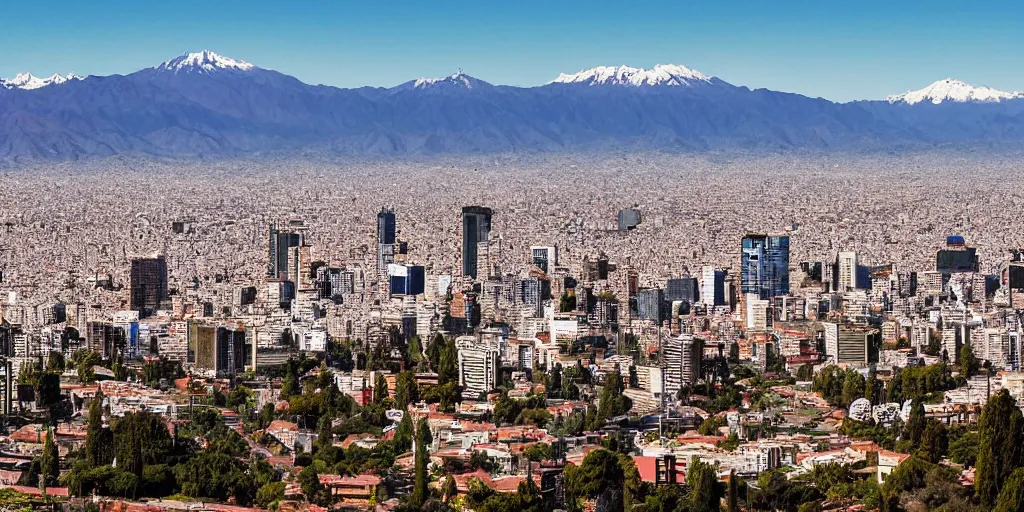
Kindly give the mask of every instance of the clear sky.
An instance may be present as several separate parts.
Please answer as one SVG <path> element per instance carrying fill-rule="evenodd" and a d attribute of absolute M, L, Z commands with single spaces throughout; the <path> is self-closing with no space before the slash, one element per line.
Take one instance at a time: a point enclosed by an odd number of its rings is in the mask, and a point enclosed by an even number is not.
<path fill-rule="evenodd" d="M 738 85 L 793 92 L 835 100 L 874 99 L 919 88 L 948 76 L 1002 90 L 1024 90 L 1024 1 L 965 2 L 835 1 L 677 1 L 658 2 L 531 0 L 505 1 L 317 1 L 7 0 L 0 3 L 0 77 L 11 77 L 26 70 L 43 77 L 55 72 L 99 75 L 130 72 L 157 64 L 183 52 L 205 49 L 292 75 L 306 82 L 351 87 L 366 85 L 389 86 L 422 76 L 444 76 L 461 68 L 470 75 L 496 84 L 539 85 L 567 72 L 602 65 L 649 67 L 658 63 L 682 64 Z"/>

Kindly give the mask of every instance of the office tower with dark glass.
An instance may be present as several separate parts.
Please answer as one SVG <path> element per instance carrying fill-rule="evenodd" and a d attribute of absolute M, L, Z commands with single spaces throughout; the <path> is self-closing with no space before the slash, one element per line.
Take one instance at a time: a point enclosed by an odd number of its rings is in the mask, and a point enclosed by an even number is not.
<path fill-rule="evenodd" d="M 143 318 L 151 316 L 159 309 L 168 309 L 168 277 L 167 262 L 163 256 L 158 256 L 154 258 L 140 258 L 131 260 L 130 281 L 130 304 L 131 310 L 139 312 L 139 316 Z"/>
<path fill-rule="evenodd" d="M 473 206 L 468 206 L 462 208 L 463 240 L 462 256 L 463 260 L 462 265 L 463 275 L 476 279 L 478 274 L 478 268 L 479 246 L 488 242 L 491 228 L 491 221 L 493 213 L 490 208 Z"/>
<path fill-rule="evenodd" d="M 766 300 L 776 296 L 787 295 L 789 291 L 789 236 L 747 235 L 742 240 L 741 265 L 741 291 L 744 295 L 751 294 L 757 295 L 759 299 Z"/>
<path fill-rule="evenodd" d="M 389 208 L 382 208 L 377 217 L 377 235 L 378 239 L 377 258 L 377 266 L 378 276 L 382 277 L 387 275 L 388 265 L 395 262 L 396 226 L 396 217 L 394 211 Z"/>
<path fill-rule="evenodd" d="M 276 225 L 271 225 L 269 233 L 268 277 L 283 279 L 287 279 L 289 257 L 291 248 L 303 245 L 303 237 L 301 233 L 296 231 L 279 229 Z"/>

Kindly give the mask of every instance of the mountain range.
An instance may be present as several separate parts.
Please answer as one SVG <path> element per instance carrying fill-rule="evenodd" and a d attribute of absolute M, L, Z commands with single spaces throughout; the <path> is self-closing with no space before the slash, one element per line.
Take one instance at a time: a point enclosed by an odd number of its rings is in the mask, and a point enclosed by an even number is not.
<path fill-rule="evenodd" d="M 349 89 L 307 84 L 293 77 L 208 51 L 184 54 L 159 65 L 126 75 L 96 76 L 55 75 L 44 80 L 24 73 L 11 80 L 0 79 L 0 160 L 15 161 L 42 159 L 70 160 L 88 157 L 130 154 L 176 157 L 227 156 L 313 149 L 330 153 L 381 156 L 416 154 L 649 150 L 670 151 L 741 150 L 782 151 L 795 149 L 865 151 L 944 147 L 1016 148 L 1024 141 L 1024 93 L 998 91 L 949 79 L 883 100 L 841 103 L 789 93 L 737 86 L 680 65 L 659 65 L 652 68 L 600 67 L 560 76 L 539 87 L 498 86 L 459 72 L 442 78 L 420 78 L 389 88 L 368 87 Z"/>

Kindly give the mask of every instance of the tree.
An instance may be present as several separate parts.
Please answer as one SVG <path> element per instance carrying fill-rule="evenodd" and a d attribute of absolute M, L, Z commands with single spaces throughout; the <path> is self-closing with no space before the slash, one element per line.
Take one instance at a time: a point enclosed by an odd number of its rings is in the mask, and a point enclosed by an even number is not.
<path fill-rule="evenodd" d="M 630 399 L 623 394 L 624 389 L 624 385 L 621 377 L 616 370 L 607 375 L 601 396 L 597 413 L 597 423 L 602 425 L 607 420 L 612 417 L 624 414 L 632 408 L 632 403 Z"/>
<path fill-rule="evenodd" d="M 141 476 L 145 466 L 149 464 L 157 464 L 163 462 L 170 453 L 173 444 L 166 426 L 162 419 L 155 414 L 146 410 L 127 414 L 113 424 L 114 446 L 115 457 L 118 463 L 118 468 L 131 473 L 137 476 Z"/>
<path fill-rule="evenodd" d="M 389 396 L 389 392 L 387 382 L 385 377 L 382 373 L 378 373 L 375 382 L 373 389 L 373 400 L 375 404 L 382 405 Z"/>
<path fill-rule="evenodd" d="M 423 346 L 420 342 L 420 336 L 414 336 L 409 339 L 409 360 L 411 363 L 410 367 L 419 367 L 424 360 L 423 353 Z"/>
<path fill-rule="evenodd" d="M 397 408 L 404 410 L 411 404 L 419 401 L 419 392 L 418 387 L 414 373 L 410 370 L 400 372 L 396 380 L 395 402 Z"/>
<path fill-rule="evenodd" d="M 556 363 L 552 370 L 549 384 L 547 387 L 547 392 L 548 396 L 557 398 L 561 396 L 562 386 L 562 367 L 560 363 Z"/>
<path fill-rule="evenodd" d="M 444 493 L 444 498 L 446 502 L 450 502 L 458 495 L 457 485 L 453 474 L 449 474 L 446 479 L 446 483 Z"/>
<path fill-rule="evenodd" d="M 868 378 L 865 384 L 865 390 L 864 397 L 873 405 L 879 402 L 881 391 L 881 384 L 877 378 L 874 370 L 870 370 L 869 373 Z"/>
<path fill-rule="evenodd" d="M 445 338 L 441 333 L 437 333 L 428 345 L 427 348 L 427 358 L 433 371 L 439 372 L 440 355 L 442 350 L 445 345 Z"/>
<path fill-rule="evenodd" d="M 728 484 L 727 505 L 727 512 L 739 512 L 738 484 L 735 471 L 730 471 Z"/>
<path fill-rule="evenodd" d="M 457 349 L 453 340 L 445 340 L 439 356 L 438 377 L 438 385 L 443 386 L 450 383 L 457 383 L 459 379 L 458 370 L 458 358 Z"/>
<path fill-rule="evenodd" d="M 302 392 L 299 380 L 299 362 L 294 360 L 293 358 L 289 358 L 285 365 L 285 376 L 283 380 L 280 395 L 281 399 L 287 400 L 287 399 Z"/>
<path fill-rule="evenodd" d="M 983 507 L 993 507 L 1009 475 L 1022 463 L 1022 444 L 1024 444 L 1024 418 L 1013 397 L 1005 389 L 1000 391 L 990 398 L 983 409 L 979 424 L 979 446 L 976 471 L 975 494 Z"/>
<path fill-rule="evenodd" d="M 551 445 L 542 442 L 538 442 L 526 448 L 523 453 L 528 460 L 534 462 L 539 462 L 545 460 L 550 460 L 552 456 L 552 449 Z"/>
<path fill-rule="evenodd" d="M 966 378 L 971 378 L 977 374 L 980 364 L 974 353 L 970 341 L 966 341 L 961 348 L 959 354 L 959 359 L 958 363 L 960 375 Z"/>
<path fill-rule="evenodd" d="M 913 446 L 917 446 L 920 442 L 926 427 L 926 422 L 923 404 L 919 401 L 915 401 L 912 406 L 907 422 L 904 428 L 905 439 L 908 439 Z"/>
<path fill-rule="evenodd" d="M 814 374 L 814 369 L 813 364 L 809 363 L 805 363 L 798 368 L 796 378 L 801 381 L 812 381 Z"/>
<path fill-rule="evenodd" d="M 691 459 L 691 464 L 686 476 L 686 485 L 688 489 L 688 510 L 692 512 L 718 512 L 720 505 L 721 495 L 714 469 L 710 464 L 704 463 L 695 457 Z"/>
<path fill-rule="evenodd" d="M 903 403 L 902 380 L 902 373 L 901 368 L 895 367 L 893 370 L 893 374 L 886 386 L 886 398 L 889 403 Z"/>
<path fill-rule="evenodd" d="M 208 498 L 222 502 L 233 497 L 239 505 L 246 506 L 255 500 L 257 491 L 253 477 L 248 474 L 249 466 L 237 458 L 223 453 L 209 452 L 201 452 L 174 467 L 175 478 L 184 496 Z"/>
<path fill-rule="evenodd" d="M 847 408 L 855 400 L 864 396 L 866 384 L 865 379 L 857 371 L 850 369 L 846 373 L 842 388 L 842 405 Z"/>
<path fill-rule="evenodd" d="M 429 454 L 427 446 L 432 442 L 431 436 L 426 418 L 423 418 L 418 422 L 416 430 L 416 442 L 414 460 L 414 485 L 413 492 L 410 498 L 410 504 L 415 507 L 421 507 L 426 500 L 429 492 L 428 486 L 429 480 L 429 476 L 427 472 L 429 461 Z"/>
<path fill-rule="evenodd" d="M 34 385 L 37 404 L 43 407 L 48 407 L 61 401 L 60 382 L 60 374 L 52 371 L 45 371 L 37 375 Z"/>
<path fill-rule="evenodd" d="M 995 512 L 1018 512 L 1024 510 L 1024 468 L 1018 468 L 1012 472 L 1005 482 L 1003 488 L 998 497 L 994 508 Z"/>
<path fill-rule="evenodd" d="M 41 477 L 47 486 L 55 484 L 59 476 L 59 456 L 58 451 L 53 439 L 55 433 L 51 428 L 47 433 L 42 454 L 40 463 L 41 471 Z"/>
<path fill-rule="evenodd" d="M 975 465 L 978 452 L 980 440 L 977 431 L 968 431 L 950 443 L 949 450 L 949 457 L 953 462 L 970 467 Z"/>
<path fill-rule="evenodd" d="M 71 361 L 75 366 L 80 382 L 84 384 L 90 384 L 95 382 L 95 374 L 93 367 L 97 365 L 101 362 L 101 358 L 99 354 L 93 351 L 86 349 L 78 349 L 72 355 Z"/>
<path fill-rule="evenodd" d="M 946 427 L 941 423 L 936 420 L 932 419 L 927 421 L 923 434 L 921 435 L 918 455 L 926 460 L 933 463 L 937 463 L 944 457 L 948 450 L 948 435 Z"/>
<path fill-rule="evenodd" d="M 104 428 L 103 423 L 102 395 L 98 394 L 90 403 L 88 413 L 87 436 L 85 446 L 85 459 L 89 466 L 97 466 L 108 464 L 112 459 L 113 433 L 108 429 Z"/>
<path fill-rule="evenodd" d="M 625 474 L 617 455 L 605 449 L 598 449 L 587 454 L 577 471 L 569 473 L 567 468 L 567 473 L 565 477 L 567 494 L 571 493 L 574 497 L 583 498 L 596 498 L 607 489 L 623 490 L 625 479 Z"/>
<path fill-rule="evenodd" d="M 309 502 L 316 503 L 321 499 L 323 491 L 323 487 L 320 481 L 318 472 L 314 464 L 310 464 L 302 469 L 299 474 L 298 479 L 303 493 Z"/>
<path fill-rule="evenodd" d="M 47 363 L 46 370 L 59 373 L 64 372 L 66 363 L 63 352 L 57 351 L 51 351 L 48 358 Z"/>
<path fill-rule="evenodd" d="M 285 482 L 272 482 L 264 485 L 257 490 L 255 505 L 260 508 L 265 509 L 271 508 L 272 504 L 283 499 L 286 486 Z"/>
<path fill-rule="evenodd" d="M 128 368 L 124 365 L 123 356 L 118 352 L 113 359 L 111 369 L 113 374 L 114 380 L 121 381 L 126 381 L 128 374 Z"/>
<path fill-rule="evenodd" d="M 571 312 L 576 309 L 577 301 L 575 295 L 569 295 L 568 292 L 564 292 L 560 298 L 559 303 L 559 311 L 564 313 L 567 312 Z"/>
<path fill-rule="evenodd" d="M 393 439 L 399 453 L 403 453 L 412 447 L 414 431 L 413 423 L 410 415 L 406 411 L 402 419 L 395 430 L 395 435 Z"/>

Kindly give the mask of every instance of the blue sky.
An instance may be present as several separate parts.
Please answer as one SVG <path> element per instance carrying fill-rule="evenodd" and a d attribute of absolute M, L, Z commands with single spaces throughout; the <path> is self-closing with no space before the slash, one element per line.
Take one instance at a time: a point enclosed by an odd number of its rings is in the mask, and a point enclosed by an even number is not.
<path fill-rule="evenodd" d="M 366 85 L 389 86 L 422 76 L 443 76 L 460 68 L 478 78 L 499 84 L 539 85 L 563 73 L 601 65 L 651 66 L 657 63 L 682 64 L 738 85 L 801 93 L 841 101 L 878 98 L 920 87 L 947 76 L 1003 90 L 1024 90 L 1024 2 L 910 2 L 756 1 L 674 2 L 534 1 L 335 1 L 277 2 L 263 1 L 11 0 L 0 3 L 0 76 L 9 77 L 26 70 L 38 75 L 72 71 L 79 74 L 127 73 L 159 63 L 185 51 L 208 49 L 298 77 L 305 82 L 350 87 Z"/>

